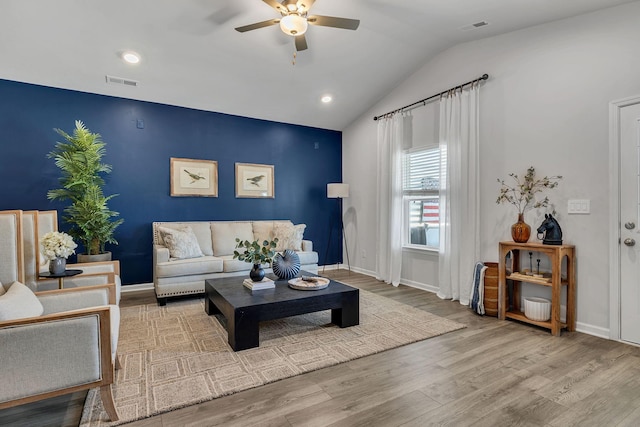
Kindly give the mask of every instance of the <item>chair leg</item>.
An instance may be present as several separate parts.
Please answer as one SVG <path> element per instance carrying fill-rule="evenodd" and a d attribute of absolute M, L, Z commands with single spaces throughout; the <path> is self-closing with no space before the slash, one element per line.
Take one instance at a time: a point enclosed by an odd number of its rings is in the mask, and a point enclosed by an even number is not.
<path fill-rule="evenodd" d="M 115 422 L 113 421 L 118 421 L 119 418 L 116 410 L 112 392 L 111 385 L 105 385 L 100 387 L 100 393 L 103 405 L 109 417 L 110 421 Z"/>

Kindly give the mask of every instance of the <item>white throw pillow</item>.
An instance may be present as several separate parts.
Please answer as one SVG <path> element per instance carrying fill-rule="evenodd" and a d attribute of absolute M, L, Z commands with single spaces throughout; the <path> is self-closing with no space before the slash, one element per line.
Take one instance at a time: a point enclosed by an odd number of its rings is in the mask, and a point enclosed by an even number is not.
<path fill-rule="evenodd" d="M 16 281 L 11 284 L 4 294 L 0 296 L 0 321 L 4 321 L 39 316 L 43 314 L 44 308 L 34 293 L 28 287 L 21 283 Z"/>
<path fill-rule="evenodd" d="M 302 251 L 302 245 L 303 235 L 306 225 L 304 224 L 295 225 L 286 223 L 274 223 L 273 232 L 273 237 L 278 239 L 276 250 L 279 252 L 288 249 L 299 251 Z"/>
<path fill-rule="evenodd" d="M 6 290 L 5 289 L 1 282 L 0 283 L 0 296 L 5 294 Z"/>
<path fill-rule="evenodd" d="M 180 229 L 175 229 L 163 227 L 158 227 L 158 230 L 165 244 L 169 251 L 171 258 L 180 259 L 194 258 L 204 256 L 201 250 L 196 237 L 191 227 L 187 226 Z"/>

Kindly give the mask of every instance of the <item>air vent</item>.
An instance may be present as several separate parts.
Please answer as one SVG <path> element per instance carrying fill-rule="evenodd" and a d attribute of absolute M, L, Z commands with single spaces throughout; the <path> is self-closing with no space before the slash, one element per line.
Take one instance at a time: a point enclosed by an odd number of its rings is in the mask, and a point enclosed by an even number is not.
<path fill-rule="evenodd" d="M 106 82 L 109 84 L 116 84 L 128 86 L 137 87 L 139 83 L 138 81 L 107 75 L 106 76 Z"/>
<path fill-rule="evenodd" d="M 489 25 L 489 23 L 485 21 L 480 21 L 460 28 L 460 30 L 465 31 L 473 30 L 479 28 Z"/>

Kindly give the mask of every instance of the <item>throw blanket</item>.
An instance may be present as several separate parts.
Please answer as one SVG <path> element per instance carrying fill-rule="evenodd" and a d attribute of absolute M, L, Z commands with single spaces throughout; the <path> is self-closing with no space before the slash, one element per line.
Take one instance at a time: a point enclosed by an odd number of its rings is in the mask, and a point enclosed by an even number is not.
<path fill-rule="evenodd" d="M 485 311 L 483 303 L 484 293 L 484 280 L 485 272 L 487 268 L 482 262 L 477 262 L 474 268 L 473 281 L 471 288 L 470 301 L 469 305 L 477 314 L 484 315 Z"/>

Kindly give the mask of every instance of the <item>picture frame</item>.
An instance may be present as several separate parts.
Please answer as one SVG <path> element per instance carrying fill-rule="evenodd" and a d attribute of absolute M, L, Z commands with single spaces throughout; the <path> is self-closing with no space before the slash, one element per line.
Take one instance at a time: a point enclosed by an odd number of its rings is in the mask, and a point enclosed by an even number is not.
<path fill-rule="evenodd" d="M 236 192 L 236 198 L 274 198 L 274 166 L 270 165 L 241 163 L 235 163 Z"/>
<path fill-rule="evenodd" d="M 181 158 L 170 158 L 170 165 L 171 186 L 170 195 L 173 197 L 218 197 L 218 168 L 217 161 L 209 160 L 201 160 Z"/>

